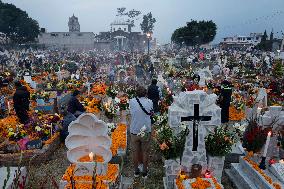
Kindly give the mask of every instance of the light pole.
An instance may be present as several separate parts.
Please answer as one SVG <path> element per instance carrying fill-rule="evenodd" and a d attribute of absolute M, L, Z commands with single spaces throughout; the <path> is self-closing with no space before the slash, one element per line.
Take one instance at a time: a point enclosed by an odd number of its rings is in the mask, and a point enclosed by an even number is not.
<path fill-rule="evenodd" d="M 149 57 L 150 47 L 150 43 L 151 33 L 149 31 L 146 35 L 148 40 L 148 55 Z"/>

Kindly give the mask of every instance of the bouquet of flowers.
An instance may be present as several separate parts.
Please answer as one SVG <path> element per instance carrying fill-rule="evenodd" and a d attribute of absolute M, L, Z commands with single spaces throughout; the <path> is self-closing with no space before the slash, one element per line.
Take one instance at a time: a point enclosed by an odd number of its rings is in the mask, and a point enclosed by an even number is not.
<path fill-rule="evenodd" d="M 118 107 L 116 107 L 111 103 L 107 103 L 104 105 L 104 109 L 105 115 L 108 119 L 113 119 L 116 115 Z"/>
<path fill-rule="evenodd" d="M 119 100 L 119 104 L 118 105 L 120 110 L 125 110 L 129 109 L 129 105 L 128 100 L 126 97 L 121 97 Z"/>
<path fill-rule="evenodd" d="M 267 135 L 268 132 L 263 129 L 263 127 L 258 126 L 257 121 L 255 120 L 250 120 L 249 124 L 247 128 L 244 133 L 243 138 L 243 147 L 247 149 L 248 153 L 249 151 L 253 151 L 254 153 L 259 152 L 265 143 Z"/>
<path fill-rule="evenodd" d="M 130 86 L 126 89 L 126 92 L 128 96 L 129 99 L 131 99 L 135 97 L 136 96 L 136 92 L 134 87 Z"/>
<path fill-rule="evenodd" d="M 114 99 L 118 93 L 117 89 L 112 85 L 113 86 L 109 86 L 106 91 L 106 94 L 110 97 Z"/>
<path fill-rule="evenodd" d="M 92 89 L 92 93 L 95 95 L 100 95 L 104 96 L 106 93 L 107 86 L 103 83 L 98 83 L 100 84 L 95 84 Z"/>
<path fill-rule="evenodd" d="M 215 128 L 213 132 L 209 133 L 209 135 L 205 137 L 205 145 L 207 153 L 208 153 L 213 156 L 224 156 L 231 152 L 233 144 L 235 144 L 236 143 L 238 139 L 239 131 L 235 129 L 231 128 L 231 131 L 230 128 L 228 126 L 225 126 L 221 127 Z"/>

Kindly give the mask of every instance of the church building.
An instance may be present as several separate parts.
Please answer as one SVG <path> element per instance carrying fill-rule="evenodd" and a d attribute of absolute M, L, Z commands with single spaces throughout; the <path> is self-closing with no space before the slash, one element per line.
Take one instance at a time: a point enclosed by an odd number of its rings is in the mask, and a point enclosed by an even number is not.
<path fill-rule="evenodd" d="M 68 50 L 76 51 L 81 50 L 93 50 L 94 48 L 94 40 L 95 36 L 93 32 L 80 32 L 80 26 L 79 21 L 77 17 L 73 15 L 73 16 L 69 18 L 68 26 L 69 28 L 69 32 L 46 32 L 44 28 L 42 30 L 38 37 L 38 43 L 45 48 L 49 49 Z"/>
<path fill-rule="evenodd" d="M 146 35 L 145 35 L 140 32 L 133 32 L 132 30 L 133 26 L 131 22 L 125 19 L 122 18 L 124 17 L 117 16 L 115 20 L 110 24 L 110 31 L 106 32 L 100 32 L 99 35 L 96 35 L 95 40 L 95 47 L 96 49 L 105 50 L 113 50 L 124 51 L 122 50 L 131 51 L 144 51 L 147 46 L 147 39 Z"/>

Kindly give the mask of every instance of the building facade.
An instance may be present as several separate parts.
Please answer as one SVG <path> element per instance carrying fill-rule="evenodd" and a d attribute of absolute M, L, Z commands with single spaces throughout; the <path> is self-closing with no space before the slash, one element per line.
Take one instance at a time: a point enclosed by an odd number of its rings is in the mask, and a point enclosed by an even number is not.
<path fill-rule="evenodd" d="M 114 22 L 113 21 L 110 25 L 110 31 L 106 32 L 100 32 L 99 35 L 96 35 L 95 40 L 95 48 L 101 50 L 107 50 L 128 51 L 144 51 L 147 46 L 147 40 L 148 42 L 147 36 L 143 34 L 140 32 L 133 32 L 132 29 L 132 23 L 126 20 L 125 20 L 121 17 L 117 17 Z"/>
<path fill-rule="evenodd" d="M 45 29 L 42 29 L 41 32 L 38 37 L 38 44 L 43 47 L 49 49 L 53 49 L 75 51 L 93 50 L 94 48 L 94 42 L 95 36 L 93 32 L 80 32 L 80 25 L 78 19 L 78 18 L 73 15 L 73 16 L 69 18 L 68 26 L 69 28 L 69 32 L 46 32 Z"/>
<path fill-rule="evenodd" d="M 249 47 L 253 47 L 260 43 L 263 35 L 262 33 L 252 33 L 248 36 L 240 36 L 228 37 L 224 38 L 222 42 L 220 43 L 221 47 L 225 49 L 228 48 L 236 48 Z"/>

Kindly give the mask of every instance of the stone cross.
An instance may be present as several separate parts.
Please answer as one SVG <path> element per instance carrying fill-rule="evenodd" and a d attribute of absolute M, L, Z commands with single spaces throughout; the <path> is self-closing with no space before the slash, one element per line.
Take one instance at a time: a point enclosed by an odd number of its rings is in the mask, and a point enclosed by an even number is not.
<path fill-rule="evenodd" d="M 192 164 L 200 164 L 203 168 L 203 172 L 207 167 L 207 160 L 206 156 L 205 143 L 204 139 L 207 134 L 207 130 L 213 130 L 217 126 L 221 125 L 221 108 L 216 105 L 217 96 L 214 94 L 209 95 L 205 92 L 201 90 L 193 91 L 182 93 L 178 96 L 174 98 L 174 102 L 169 108 L 169 125 L 174 129 L 175 133 L 180 133 L 180 128 L 181 122 L 185 121 L 189 121 L 188 125 L 191 133 L 187 136 L 186 141 L 185 147 L 182 158 L 181 165 L 185 171 L 190 172 Z M 194 127 L 189 127 L 191 125 Z"/>
<path fill-rule="evenodd" d="M 185 117 L 181 117 L 181 121 L 193 121 L 193 147 L 192 151 L 197 151 L 198 143 L 198 126 L 200 121 L 210 121 L 211 117 L 212 116 L 200 116 L 199 113 L 199 104 L 194 104 L 194 115 L 192 116 Z"/>

